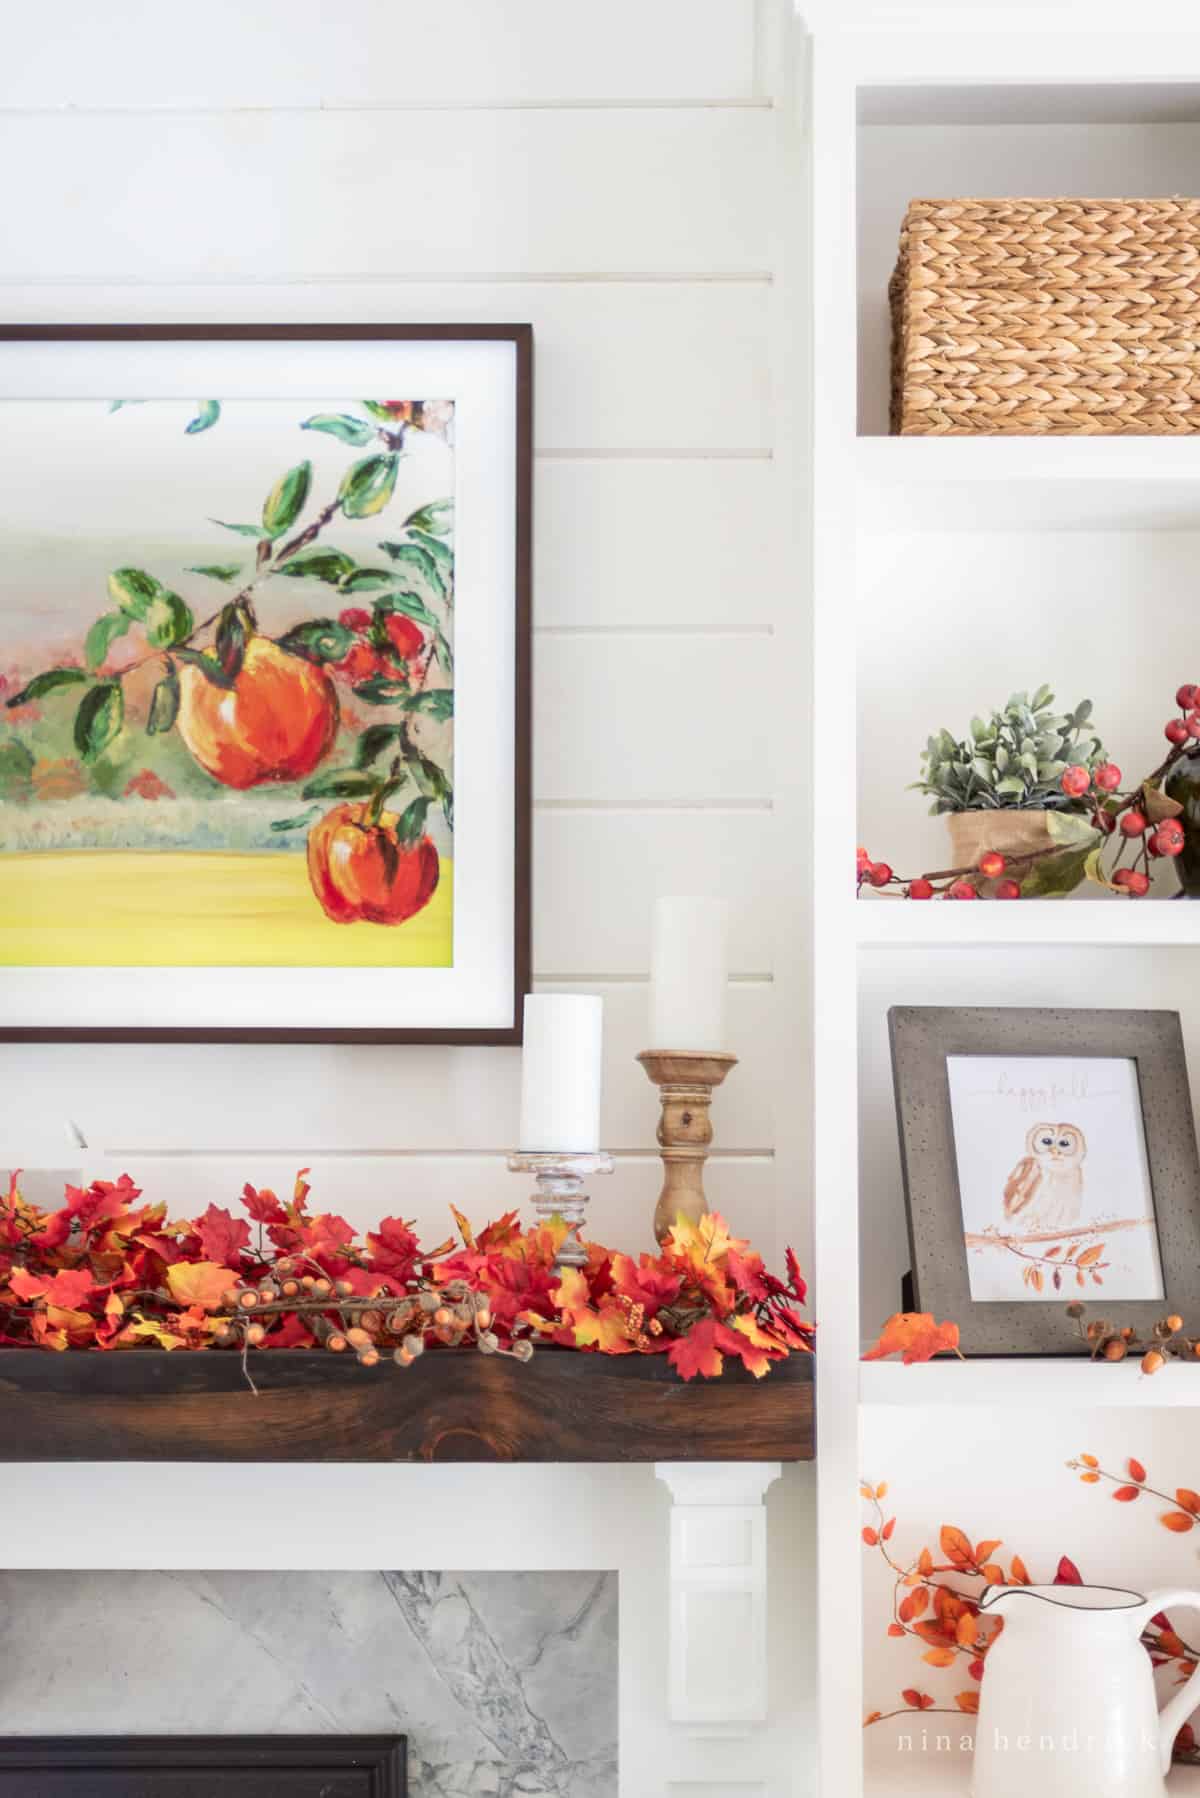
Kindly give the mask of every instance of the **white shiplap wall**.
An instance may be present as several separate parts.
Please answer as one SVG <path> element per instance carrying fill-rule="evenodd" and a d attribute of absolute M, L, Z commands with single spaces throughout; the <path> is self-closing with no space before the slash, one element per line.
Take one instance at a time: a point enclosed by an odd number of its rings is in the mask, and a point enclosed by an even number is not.
<path fill-rule="evenodd" d="M 607 1007 L 605 1137 L 620 1166 L 597 1190 L 594 1234 L 645 1247 L 658 1183 L 654 1094 L 632 1057 L 644 1044 L 650 905 L 662 891 L 719 892 L 735 902 L 730 1046 L 743 1060 L 718 1100 L 711 1197 L 772 1256 L 787 1239 L 807 1254 L 806 1028 L 796 795 L 807 706 L 804 599 L 786 552 L 790 490 L 779 376 L 780 273 L 775 0 L 610 0 L 600 9 L 548 0 L 364 0 L 347 10 L 316 0 L 213 0 L 199 11 L 135 0 L 65 0 L 52 25 L 31 7 L 9 15 L 0 85 L 0 162 L 9 172 L 0 260 L 0 311 L 12 322 L 531 320 L 536 334 L 535 965 L 539 986 L 601 991 Z M 0 1047 L 5 1141 L 73 1115 L 95 1146 L 176 1207 L 231 1201 L 244 1179 L 286 1186 L 296 1166 L 311 1164 L 318 1200 L 362 1225 L 398 1210 L 438 1239 L 451 1201 L 480 1218 L 523 1198 L 501 1159 L 515 1137 L 519 1055 L 509 1050 L 313 1047 Z M 784 1721 L 766 1797 L 796 1790 L 800 1622 L 795 1613 L 775 1621 Z M 793 1581 L 807 1513 L 807 1474 L 795 1469 L 773 1507 Z M 647 1768 L 624 1767 L 627 1792 L 662 1792 Z M 648 1491 L 643 1470 L 625 1476 L 629 1498 Z"/>
<path fill-rule="evenodd" d="M 776 691 L 787 692 L 783 730 L 797 728 L 804 670 L 780 668 L 773 637 L 781 608 L 799 604 L 781 577 L 772 333 L 776 120 L 770 87 L 770 9 L 751 0 L 623 0 L 596 13 L 543 0 L 458 0 L 431 9 L 374 0 L 346 16 L 303 3 L 208 6 L 202 24 L 129 0 L 96 15 L 78 0 L 52 44 L 36 16 L 16 18 L 0 82 L 0 161 L 23 175 L 8 184 L 0 305 L 11 320 L 531 319 L 536 331 L 535 969 L 539 985 L 596 988 L 607 1000 L 605 1139 L 622 1161 L 598 1208 L 597 1231 L 643 1243 L 656 1188 L 653 1093 L 632 1056 L 643 1046 L 650 908 L 657 891 L 718 891 L 735 901 L 731 1046 L 744 1060 L 718 1101 L 714 1196 L 771 1252 L 783 1236 L 803 1242 L 802 1168 L 786 1170 L 781 1208 L 774 1125 L 780 1068 L 801 1048 L 803 996 L 774 982 L 776 936 L 794 929 L 775 869 L 787 864 L 774 806 L 781 747 Z M 514 1138 L 518 1055 L 503 1050 L 0 1048 L 0 1071 L 25 1123 L 50 1126 L 66 1108 L 96 1145 L 176 1200 L 233 1194 L 243 1177 L 282 1180 L 303 1160 L 319 1169 L 319 1198 L 363 1222 L 384 1204 L 438 1228 L 449 1196 L 482 1214 L 520 1197 L 498 1160 Z"/>

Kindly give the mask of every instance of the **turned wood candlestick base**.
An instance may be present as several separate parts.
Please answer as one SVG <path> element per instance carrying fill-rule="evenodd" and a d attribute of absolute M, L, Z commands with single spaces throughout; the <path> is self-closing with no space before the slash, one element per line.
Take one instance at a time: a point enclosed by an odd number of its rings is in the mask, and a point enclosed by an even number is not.
<path fill-rule="evenodd" d="M 714 1136 L 709 1113 L 714 1088 L 721 1084 L 738 1059 L 732 1053 L 654 1050 L 641 1052 L 637 1057 L 652 1082 L 661 1090 L 661 1114 L 657 1135 L 664 1167 L 664 1182 L 654 1215 L 655 1238 L 662 1244 L 680 1214 L 695 1225 L 709 1211 L 703 1185 L 703 1168 Z"/>

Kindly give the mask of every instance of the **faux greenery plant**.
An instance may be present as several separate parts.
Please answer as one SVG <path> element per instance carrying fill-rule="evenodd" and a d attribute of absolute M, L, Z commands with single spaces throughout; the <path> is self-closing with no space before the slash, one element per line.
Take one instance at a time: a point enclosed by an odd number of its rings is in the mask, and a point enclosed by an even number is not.
<path fill-rule="evenodd" d="M 969 739 L 957 740 L 945 728 L 929 738 L 922 756 L 923 774 L 914 787 L 932 797 L 931 814 L 1005 808 L 1032 810 L 1087 811 L 1088 799 L 1073 797 L 1062 789 L 1062 777 L 1068 767 L 1079 766 L 1091 772 L 1107 760 L 1101 741 L 1087 729 L 1093 702 L 1083 699 L 1071 714 L 1061 714 L 1054 711 L 1054 694 L 1044 684 L 1031 696 L 1024 691 L 1012 695 L 1002 710 L 993 710 L 988 719 L 972 718 Z"/>

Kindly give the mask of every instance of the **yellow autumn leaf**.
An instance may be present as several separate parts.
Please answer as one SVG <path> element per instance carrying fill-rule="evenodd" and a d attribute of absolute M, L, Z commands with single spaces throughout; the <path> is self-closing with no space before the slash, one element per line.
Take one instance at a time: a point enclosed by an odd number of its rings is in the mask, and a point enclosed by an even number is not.
<path fill-rule="evenodd" d="M 566 1321 L 571 1322 L 575 1316 L 589 1309 L 590 1293 L 588 1282 L 582 1271 L 574 1266 L 563 1269 L 560 1284 L 551 1296 L 554 1303 L 562 1313 Z"/>
<path fill-rule="evenodd" d="M 237 1276 L 228 1268 L 212 1262 L 175 1263 L 166 1270 L 167 1287 L 175 1300 L 184 1306 L 199 1305 L 212 1310 L 221 1306 L 223 1292 L 237 1283 Z"/>

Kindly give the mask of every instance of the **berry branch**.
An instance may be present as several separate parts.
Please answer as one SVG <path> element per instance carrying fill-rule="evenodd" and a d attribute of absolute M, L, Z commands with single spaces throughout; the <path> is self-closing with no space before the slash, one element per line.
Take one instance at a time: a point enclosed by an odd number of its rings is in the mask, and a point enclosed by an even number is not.
<path fill-rule="evenodd" d="M 1095 835 L 1082 874 L 1109 890 L 1129 898 L 1144 898 L 1151 888 L 1151 865 L 1156 860 L 1177 858 L 1185 848 L 1185 832 L 1179 820 L 1184 807 L 1163 791 L 1163 782 L 1180 760 L 1200 746 L 1200 686 L 1185 682 L 1174 695 L 1180 712 L 1163 726 L 1170 748 L 1157 767 L 1130 789 L 1122 789 L 1122 769 L 1110 761 L 1042 764 L 1042 768 L 1061 767 L 1056 783 L 1065 803 Z M 1007 858 L 994 848 L 982 852 L 975 864 L 907 877 L 896 875 L 890 863 L 875 860 L 861 846 L 857 852 L 857 894 L 867 888 L 891 897 L 919 900 L 1017 899 L 1023 895 L 1025 881 L 1037 864 L 1079 849 L 1080 844 L 1056 841 L 1044 848 Z M 969 785 L 951 801 L 942 795 L 936 810 L 1004 809 L 994 797 L 986 804 L 974 786 Z M 1105 873 L 1102 850 L 1110 838 L 1117 848 Z M 932 738 L 927 760 L 941 751 Z M 926 791 L 942 792 L 928 780 L 920 783 Z M 1062 814 L 1042 797 L 1041 808 Z"/>

